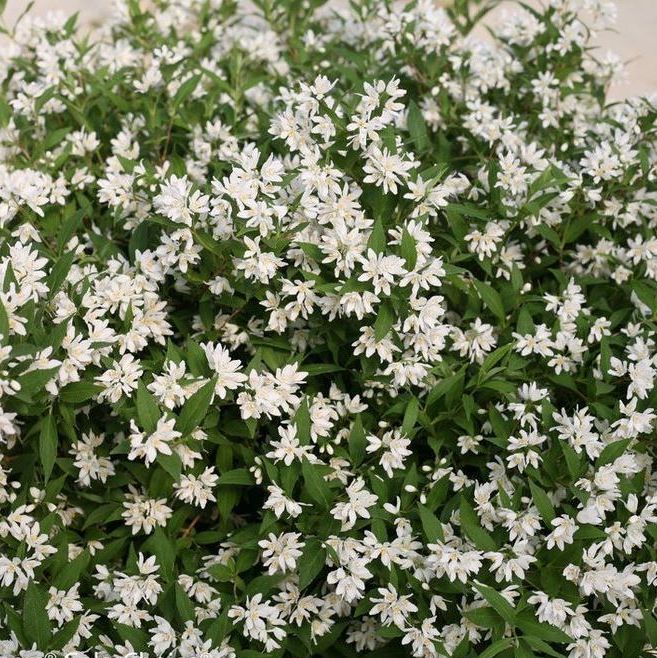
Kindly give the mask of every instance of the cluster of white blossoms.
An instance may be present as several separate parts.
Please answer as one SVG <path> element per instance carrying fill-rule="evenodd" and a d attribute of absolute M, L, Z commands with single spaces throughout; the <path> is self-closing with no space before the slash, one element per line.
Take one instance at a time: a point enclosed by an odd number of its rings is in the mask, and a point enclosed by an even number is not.
<path fill-rule="evenodd" d="M 233 658 L 376 657 L 628 658 L 657 654 L 657 236 L 657 108 L 646 98 L 609 103 L 605 92 L 620 63 L 591 46 L 615 12 L 609 0 L 550 0 L 538 11 L 517 4 L 483 40 L 471 34 L 495 1 L 458 0 L 444 10 L 431 0 L 333 2 L 197 0 L 118 1 L 112 21 L 88 35 L 64 16 L 24 17 L 9 34 L 0 64 L 0 656 L 22 658 L 67 655 Z"/>

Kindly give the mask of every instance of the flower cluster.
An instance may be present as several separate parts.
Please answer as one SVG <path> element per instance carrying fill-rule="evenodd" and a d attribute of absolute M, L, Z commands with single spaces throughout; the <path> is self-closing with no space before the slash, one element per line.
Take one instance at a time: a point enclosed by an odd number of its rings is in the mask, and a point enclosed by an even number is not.
<path fill-rule="evenodd" d="M 331 2 L 287 0 L 155 0 L 147 11 L 137 0 L 118 0 L 113 20 L 88 35 L 67 17 L 24 18 L 11 30 L 0 61 L 0 655 L 41 658 L 48 652 L 219 658 L 349 656 L 622 658 L 657 652 L 657 446 L 657 109 L 645 98 L 609 104 L 605 92 L 620 63 L 592 48 L 592 40 L 615 14 L 609 0 L 552 0 L 539 12 L 519 4 L 483 40 L 472 34 L 495 1 L 457 0 L 445 10 L 432 0 Z"/>

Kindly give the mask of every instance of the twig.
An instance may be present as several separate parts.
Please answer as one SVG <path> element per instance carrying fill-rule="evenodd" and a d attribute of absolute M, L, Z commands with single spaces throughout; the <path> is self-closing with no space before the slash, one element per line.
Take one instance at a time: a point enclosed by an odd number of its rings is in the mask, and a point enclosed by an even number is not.
<path fill-rule="evenodd" d="M 183 538 L 189 536 L 189 535 L 199 520 L 201 516 L 199 513 L 198 515 L 196 515 L 187 528 L 183 531 L 182 536 Z"/>

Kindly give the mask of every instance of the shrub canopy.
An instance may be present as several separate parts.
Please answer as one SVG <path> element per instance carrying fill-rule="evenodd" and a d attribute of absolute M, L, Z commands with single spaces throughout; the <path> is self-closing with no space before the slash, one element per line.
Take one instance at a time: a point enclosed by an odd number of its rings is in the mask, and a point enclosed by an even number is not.
<path fill-rule="evenodd" d="M 331 2 L 297 1 L 157 0 L 148 12 L 132 0 L 118 3 L 115 19 L 90 35 L 58 15 L 20 20 L 1 59 L 0 140 L 0 609 L 0 655 L 40 658 L 47 652 L 225 658 L 328 656 L 632 658 L 656 646 L 657 478 L 654 464 L 657 283 L 655 108 L 647 99 L 608 103 L 605 92 L 619 62 L 590 47 L 596 32 L 614 11 L 607 0 L 554 0 L 541 12 L 519 6 L 486 38 L 480 24 L 490 4 L 461 0 L 446 10 L 427 0 L 402 6 L 381 0 L 358 0 L 345 9 Z"/>

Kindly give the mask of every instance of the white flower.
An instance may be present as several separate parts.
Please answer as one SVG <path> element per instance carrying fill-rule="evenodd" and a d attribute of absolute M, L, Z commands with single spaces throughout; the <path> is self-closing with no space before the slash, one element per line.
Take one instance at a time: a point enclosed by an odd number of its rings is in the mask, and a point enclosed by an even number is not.
<path fill-rule="evenodd" d="M 79 595 L 78 591 L 79 583 L 75 583 L 69 590 L 59 590 L 54 587 L 49 587 L 49 598 L 46 607 L 48 618 L 55 621 L 59 627 L 72 620 L 77 612 L 83 611 L 83 606 L 79 599 Z"/>
<path fill-rule="evenodd" d="M 186 372 L 186 365 L 184 361 L 177 363 L 168 360 L 163 367 L 163 373 L 154 375 L 153 380 L 147 387 L 164 406 L 171 410 L 178 406 L 182 405 L 190 393 L 180 382 L 184 377 Z"/>
<path fill-rule="evenodd" d="M 349 498 L 348 502 L 342 502 L 338 503 L 330 510 L 334 518 L 341 521 L 343 530 L 347 530 L 353 527 L 358 518 L 371 518 L 368 509 L 377 503 L 377 497 L 365 489 L 365 481 L 361 478 L 357 478 L 344 490 Z"/>
<path fill-rule="evenodd" d="M 284 512 L 295 518 L 299 516 L 302 512 L 302 504 L 295 501 L 287 497 L 282 489 L 275 484 L 267 487 L 269 493 L 269 497 L 263 505 L 263 509 L 271 509 L 279 519 Z"/>
<path fill-rule="evenodd" d="M 113 404 L 119 401 L 124 395 L 130 396 L 137 387 L 139 379 L 143 373 L 140 362 L 134 358 L 133 354 L 125 354 L 118 362 L 114 361 L 112 368 L 108 369 L 101 375 L 96 377 L 96 381 L 105 388 L 99 393 L 98 397 L 99 401 L 105 400 Z"/>
<path fill-rule="evenodd" d="M 216 498 L 212 491 L 220 477 L 214 473 L 214 467 L 208 467 L 198 476 L 183 474 L 178 482 L 174 484 L 175 492 L 176 497 L 183 501 L 205 509 L 208 502 L 216 502 Z"/>
<path fill-rule="evenodd" d="M 174 512 L 166 503 L 167 499 L 151 499 L 145 496 L 135 494 L 131 494 L 123 504 L 125 510 L 121 515 L 125 520 L 125 524 L 132 528 L 132 534 L 136 534 L 141 531 L 149 535 L 156 527 L 165 527 Z"/>
<path fill-rule="evenodd" d="M 412 595 L 399 596 L 396 589 L 393 585 L 389 584 L 386 588 L 378 588 L 377 591 L 381 598 L 370 597 L 373 604 L 369 614 L 376 615 L 380 615 L 382 625 L 388 625 L 392 623 L 398 627 L 403 629 L 406 625 L 406 620 L 409 614 L 417 612 L 418 608 L 410 600 Z"/>
<path fill-rule="evenodd" d="M 144 459 L 145 466 L 148 466 L 156 460 L 158 454 L 171 455 L 172 451 L 170 443 L 174 441 L 182 436 L 180 432 L 174 429 L 176 418 L 167 419 L 161 418 L 158 419 L 155 431 L 147 435 L 139 431 L 133 420 L 131 422 L 132 432 L 130 436 L 130 443 L 131 449 L 128 455 L 128 459 Z"/>
<path fill-rule="evenodd" d="M 405 274 L 404 262 L 402 258 L 391 255 L 387 256 L 369 249 L 366 257 L 361 258 L 363 273 L 358 278 L 359 281 L 372 281 L 375 295 L 384 294 L 388 296 L 391 294 L 391 286 L 395 281 L 395 277 L 399 277 Z"/>
<path fill-rule="evenodd" d="M 436 572 L 437 578 L 445 574 L 450 581 L 460 580 L 461 582 L 466 583 L 469 576 L 477 574 L 481 568 L 482 564 L 483 554 L 479 551 L 473 550 L 463 551 L 444 545 L 440 543 L 435 544 L 428 544 L 427 548 L 433 552 L 428 561 Z"/>
<path fill-rule="evenodd" d="M 383 448 L 383 453 L 380 458 L 380 464 L 389 477 L 393 478 L 393 469 L 402 469 L 404 466 L 404 459 L 412 454 L 412 450 L 407 449 L 411 442 L 407 437 L 403 437 L 400 430 L 392 430 L 384 433 L 381 437 L 373 435 L 367 436 L 367 446 L 366 451 L 370 453 L 377 452 Z"/>
<path fill-rule="evenodd" d="M 496 338 L 494 336 L 492 326 L 482 322 L 480 318 L 477 318 L 474 323 L 470 323 L 469 328 L 465 332 L 455 326 L 452 331 L 453 345 L 453 349 L 458 351 L 461 356 L 468 356 L 472 362 L 482 363 L 487 353 L 491 351 L 497 344 Z"/>
<path fill-rule="evenodd" d="M 551 549 L 555 546 L 560 550 L 564 550 L 566 544 L 571 544 L 574 540 L 574 534 L 578 527 L 573 519 L 565 514 L 552 520 L 551 524 L 555 529 L 546 537 L 547 543 L 547 548 Z"/>
<path fill-rule="evenodd" d="M 234 390 L 247 380 L 247 376 L 237 370 L 241 369 L 241 364 L 237 359 L 232 359 L 228 350 L 221 344 L 214 345 L 211 343 L 201 344 L 206 356 L 210 368 L 217 374 L 217 379 L 215 387 L 215 394 L 221 399 L 225 398 L 228 390 Z"/>
<path fill-rule="evenodd" d="M 363 171 L 368 175 L 363 179 L 365 183 L 371 183 L 383 188 L 384 194 L 390 192 L 395 195 L 398 190 L 397 185 L 407 180 L 409 171 L 416 167 L 416 163 L 412 161 L 402 159 L 398 154 L 391 154 L 387 148 L 381 149 L 377 146 L 373 146 L 369 149 L 367 162 L 363 167 Z"/>
<path fill-rule="evenodd" d="M 347 603 L 351 603 L 362 598 L 365 587 L 365 580 L 372 578 L 373 574 L 366 568 L 367 562 L 363 558 L 355 557 L 351 557 L 345 565 L 338 568 L 328 574 L 326 580 L 329 585 L 335 585 L 335 594 Z"/>
<path fill-rule="evenodd" d="M 302 549 L 306 544 L 299 540 L 301 536 L 300 533 L 283 533 L 277 537 L 274 533 L 269 533 L 268 539 L 259 540 L 258 544 L 263 550 L 263 565 L 268 568 L 268 573 L 272 575 L 279 572 L 284 573 L 296 570 L 296 561 L 302 554 Z"/>
<path fill-rule="evenodd" d="M 169 622 L 163 618 L 156 615 L 153 618 L 157 625 L 148 630 L 151 636 L 149 644 L 153 649 L 154 653 L 158 656 L 164 655 L 166 651 L 173 647 L 177 639 L 175 631 Z"/>
<path fill-rule="evenodd" d="M 269 443 L 274 449 L 265 455 L 276 462 L 282 461 L 286 466 L 290 466 L 295 460 L 300 461 L 304 458 L 310 461 L 313 457 L 311 450 L 312 446 L 301 446 L 298 438 L 296 425 L 292 424 L 287 426 L 280 426 L 278 430 L 280 437 L 280 441 L 273 440 Z"/>
<path fill-rule="evenodd" d="M 175 222 L 191 226 L 193 215 L 209 212 L 209 196 L 203 195 L 198 190 L 190 195 L 192 184 L 188 181 L 187 176 L 179 177 L 172 175 L 167 182 L 160 185 L 160 194 L 154 198 L 155 209 L 162 215 Z"/>

